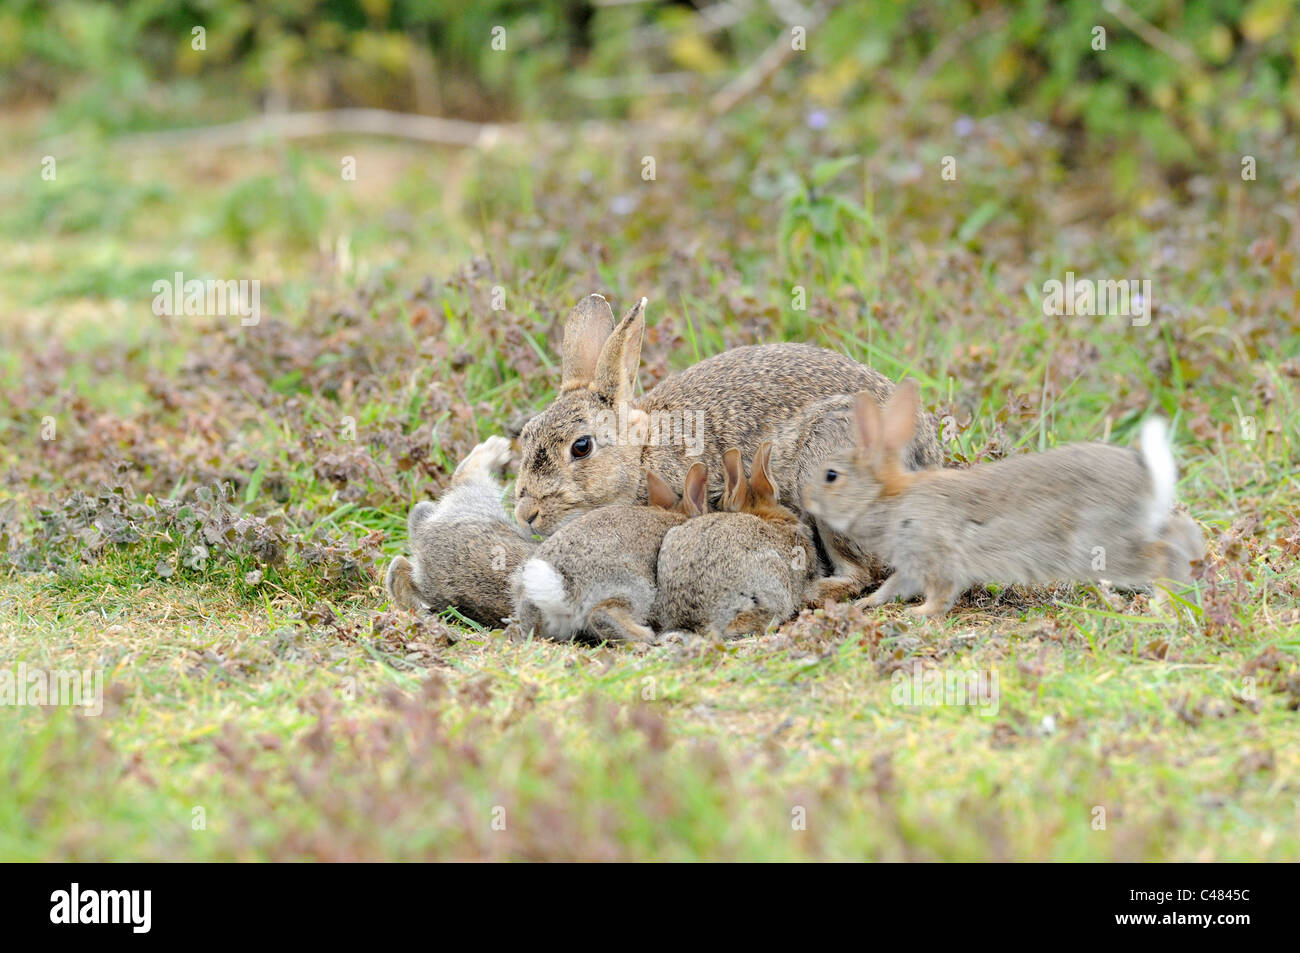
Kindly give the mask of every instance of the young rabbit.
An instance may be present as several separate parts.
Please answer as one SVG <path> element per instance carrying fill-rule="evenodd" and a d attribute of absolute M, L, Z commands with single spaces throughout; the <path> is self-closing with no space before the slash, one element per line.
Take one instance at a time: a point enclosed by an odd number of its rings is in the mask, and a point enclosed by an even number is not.
<path fill-rule="evenodd" d="M 566 642 L 580 633 L 605 641 L 654 641 L 654 607 L 657 593 L 656 566 L 663 535 L 706 507 L 707 476 L 703 464 L 696 463 L 687 473 L 681 500 L 655 473 L 648 474 L 649 505 L 614 505 L 599 508 L 570 521 L 545 541 L 522 566 L 513 582 L 516 615 L 523 630 Z"/>
<path fill-rule="evenodd" d="M 713 631 L 727 637 L 762 633 L 770 624 L 791 618 L 802 605 L 808 585 L 817 573 L 817 559 L 810 531 L 793 512 L 778 502 L 778 490 L 769 476 L 772 443 L 763 443 L 756 453 L 746 482 L 739 449 L 731 448 L 723 456 L 725 485 L 721 503 L 723 512 L 706 514 L 668 532 L 658 555 L 659 603 L 657 614 L 665 628 L 683 629 L 703 633 Z"/>
<path fill-rule="evenodd" d="M 958 470 L 904 471 L 901 456 L 910 439 L 918 397 L 915 382 L 905 382 L 881 411 L 871 394 L 858 394 L 855 412 L 855 447 L 829 458 L 803 488 L 806 507 L 820 519 L 881 557 L 895 571 L 867 601 L 872 606 L 925 594 L 925 603 L 912 611 L 928 616 L 945 614 L 965 588 L 989 581 L 1024 584 L 1105 579 L 1128 586 L 1159 580 L 1189 581 L 1190 563 L 1203 555 L 1203 536 L 1189 517 L 1172 512 L 1177 474 L 1163 421 L 1152 419 L 1141 428 L 1140 452 L 1101 443 L 1076 444 Z"/>
<path fill-rule="evenodd" d="M 502 504 L 503 487 L 495 476 L 510 459 L 509 441 L 496 435 L 476 446 L 455 469 L 448 490 L 436 504 L 425 500 L 414 505 L 407 519 L 412 558 L 397 556 L 388 566 L 385 585 L 394 603 L 412 610 L 439 612 L 453 605 L 465 616 L 485 625 L 498 626 L 511 612 L 509 579 L 537 545 L 511 522 Z"/>
<path fill-rule="evenodd" d="M 825 459 L 853 440 L 856 394 L 829 397 L 813 403 L 779 427 L 774 433 L 770 472 L 775 483 L 784 489 L 785 498 L 778 501 L 796 512 L 802 508 L 799 490 L 814 472 L 819 472 Z M 810 585 L 804 600 L 813 606 L 855 598 L 873 583 L 883 580 L 889 571 L 875 554 L 858 545 L 851 537 L 838 532 L 806 510 L 803 515 L 814 529 L 825 574 Z M 912 467 L 914 462 L 909 459 L 905 465 Z"/>

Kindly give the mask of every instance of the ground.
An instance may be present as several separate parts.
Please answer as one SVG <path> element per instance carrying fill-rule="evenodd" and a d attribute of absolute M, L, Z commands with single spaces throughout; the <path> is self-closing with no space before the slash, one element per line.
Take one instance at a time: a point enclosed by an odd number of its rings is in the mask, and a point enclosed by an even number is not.
<path fill-rule="evenodd" d="M 54 181 L 39 177 L 40 116 L 8 115 L 4 135 L 35 146 L 2 156 L 8 191 L 0 237 L 3 350 L 0 354 L 0 658 L 7 667 L 102 671 L 105 709 L 97 718 L 36 706 L 0 707 L 0 856 L 10 859 L 801 859 L 1294 860 L 1300 858 L 1300 543 L 1297 169 L 1293 142 L 1274 140 L 1257 180 L 1243 182 L 1234 163 L 1173 177 L 1129 154 L 1082 164 L 1053 130 L 1011 114 L 971 121 L 927 114 L 894 139 L 889 115 L 847 130 L 777 110 L 644 141 L 552 134 L 527 148 L 441 149 L 376 140 L 314 141 L 217 152 L 103 143 L 60 160 Z M 457 459 L 483 437 L 513 432 L 554 394 L 563 313 L 587 292 L 650 298 L 642 386 L 728 346 L 781 339 L 815 341 L 920 384 L 954 467 L 1088 438 L 1131 444 L 1146 413 L 1172 420 L 1184 502 L 1210 541 L 1199 589 L 1177 617 L 1155 615 L 1146 596 L 1079 587 L 975 591 L 942 621 L 916 622 L 900 606 L 812 611 L 758 640 L 645 647 L 555 645 L 391 609 L 378 570 L 403 548 L 406 510 L 443 489 Z M 175 273 L 261 281 L 261 320 L 154 314 L 152 283 Z M 1044 283 L 1066 277 L 1152 280 L 1150 318 L 1044 314 Z M 997 678 L 996 704 L 902 704 L 912 679 L 974 671 Z"/>

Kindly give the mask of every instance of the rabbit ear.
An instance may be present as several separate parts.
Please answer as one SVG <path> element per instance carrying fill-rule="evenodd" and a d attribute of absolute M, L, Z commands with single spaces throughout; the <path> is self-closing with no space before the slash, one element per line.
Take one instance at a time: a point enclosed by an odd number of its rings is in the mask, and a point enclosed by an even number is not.
<path fill-rule="evenodd" d="M 747 484 L 741 461 L 741 454 L 739 448 L 729 448 L 723 455 L 724 479 L 725 483 L 723 495 L 721 501 L 721 510 L 729 512 L 736 512 L 744 505 L 747 493 Z"/>
<path fill-rule="evenodd" d="M 587 385 L 593 379 L 603 347 L 614 326 L 614 315 L 608 303 L 600 294 L 592 294 L 580 300 L 566 318 L 562 348 L 562 388 Z"/>
<path fill-rule="evenodd" d="M 668 510 L 675 508 L 679 502 L 676 494 L 666 482 L 653 471 L 647 471 L 647 476 L 649 500 L 649 505 Z"/>
<path fill-rule="evenodd" d="M 644 323 L 644 310 L 647 300 L 644 296 L 622 319 L 605 341 L 596 366 L 593 382 L 596 392 L 616 403 L 630 402 L 633 397 L 634 386 L 640 364 L 640 352 Z"/>
<path fill-rule="evenodd" d="M 750 480 L 750 490 L 753 496 L 757 500 L 776 502 L 777 490 L 770 476 L 770 457 L 773 444 L 769 441 L 761 445 L 756 452 L 751 469 Z"/>
<path fill-rule="evenodd" d="M 682 503 L 688 516 L 697 516 L 708 512 L 707 485 L 707 470 L 704 464 L 697 462 L 691 466 L 686 475 Z"/>
<path fill-rule="evenodd" d="M 857 392 L 854 407 L 854 437 L 858 452 L 872 452 L 880 447 L 882 430 L 879 407 L 874 396 L 867 390 Z"/>
<path fill-rule="evenodd" d="M 911 440 L 914 434 L 916 417 L 920 406 L 918 385 L 914 379 L 909 379 L 900 383 L 881 413 L 882 431 L 882 446 L 890 453 L 899 453 Z"/>

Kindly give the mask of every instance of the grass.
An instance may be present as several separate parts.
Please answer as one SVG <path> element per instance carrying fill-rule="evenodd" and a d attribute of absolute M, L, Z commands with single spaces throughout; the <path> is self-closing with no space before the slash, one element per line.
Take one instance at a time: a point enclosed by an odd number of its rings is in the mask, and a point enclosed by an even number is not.
<path fill-rule="evenodd" d="M 57 190 L 42 192 L 24 157 L 7 156 L 0 289 L 8 345 L 0 354 L 5 414 L 0 421 L 0 662 L 104 672 L 105 713 L 88 719 L 63 708 L 0 707 L 0 855 L 8 859 L 805 859 L 1295 860 L 1300 857 L 1300 573 L 1297 234 L 1278 209 L 1300 186 L 1293 170 L 1187 193 L 1134 150 L 1066 165 L 1013 115 L 981 120 L 953 183 L 939 178 L 937 158 L 954 149 L 940 121 L 908 118 L 880 153 L 826 166 L 853 146 L 780 111 L 740 113 L 686 145 L 542 143 L 525 154 L 434 154 L 390 143 L 327 143 L 208 156 L 101 156 L 61 163 Z M 443 488 L 457 459 L 481 438 L 516 427 L 554 392 L 560 317 L 577 296 L 599 288 L 620 301 L 650 296 L 643 385 L 728 346 L 783 338 L 815 341 L 922 384 L 953 466 L 1087 438 L 1129 442 L 1148 413 L 1172 418 L 1186 503 L 1212 542 L 1204 579 L 1180 620 L 1154 616 L 1145 597 L 1073 587 L 974 591 L 943 621 L 916 623 L 899 607 L 810 612 L 758 640 L 636 648 L 556 645 L 390 610 L 375 567 L 402 550 L 406 509 Z M 263 323 L 251 329 L 221 318 L 155 319 L 149 284 L 174 272 L 263 280 Z M 1152 278 L 1156 308 L 1148 328 L 1119 317 L 1050 318 L 1039 307 L 1044 280 L 1078 276 Z M 997 673 L 997 707 L 902 704 L 897 694 L 915 670 Z M 1131 170 L 1126 194 L 1092 171 L 1121 163 Z M 658 180 L 639 179 L 644 149 L 656 149 Z M 358 156 L 357 183 L 336 176 L 342 154 Z M 924 173 L 908 172 L 908 156 L 934 154 Z"/>

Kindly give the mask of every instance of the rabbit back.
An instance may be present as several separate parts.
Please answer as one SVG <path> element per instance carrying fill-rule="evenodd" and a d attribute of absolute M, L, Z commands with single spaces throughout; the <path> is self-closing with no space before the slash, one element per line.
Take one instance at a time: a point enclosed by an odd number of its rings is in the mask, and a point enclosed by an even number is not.
<path fill-rule="evenodd" d="M 617 623 L 603 629 L 607 611 L 614 607 L 619 620 L 641 637 L 645 635 L 634 627 L 645 627 L 649 622 L 656 593 L 656 565 L 661 542 L 667 532 L 687 519 L 684 515 L 649 506 L 615 505 L 600 508 L 570 521 L 542 543 L 522 567 L 511 586 L 521 627 L 551 638 L 567 641 L 584 632 L 596 638 L 626 638 Z"/>
<path fill-rule="evenodd" d="M 967 471 L 934 471 L 919 475 L 897 499 L 866 510 L 852 525 L 850 533 L 907 579 L 921 581 L 938 575 L 950 580 L 961 590 L 977 583 L 992 581 L 1030 585 L 1073 580 L 1106 580 L 1123 584 L 1146 584 L 1152 580 L 1153 546 L 1162 542 L 1149 531 L 1153 521 L 1163 526 L 1169 515 L 1153 518 L 1160 504 L 1151 472 L 1136 451 L 1105 444 L 1079 444 L 984 464 Z"/>
<path fill-rule="evenodd" d="M 773 619 L 784 620 L 794 615 L 801 603 L 804 587 L 816 559 L 808 533 L 797 522 L 773 523 L 747 513 L 715 513 L 703 515 L 667 532 L 658 559 L 659 592 L 654 617 L 661 628 L 734 635 L 752 634 L 763 630 Z"/>
<path fill-rule="evenodd" d="M 788 489 L 782 502 L 797 512 L 802 508 L 795 491 L 801 482 L 795 475 L 814 468 L 826 454 L 848 442 L 855 391 L 868 390 L 883 402 L 896 386 L 889 378 L 839 352 L 803 343 L 788 342 L 738 347 L 711 357 L 661 382 L 638 402 L 647 413 L 667 415 L 686 410 L 699 414 L 705 439 L 686 450 L 700 450 L 702 455 L 690 455 L 681 445 L 648 446 L 644 462 L 678 486 L 691 462 L 702 459 L 710 474 L 710 498 L 715 504 L 722 493 L 721 457 L 726 448 L 738 447 L 747 458 L 766 439 L 774 442 L 773 464 L 778 484 Z M 909 465 L 916 469 L 939 465 L 941 457 L 935 429 L 929 415 L 919 413 L 915 438 L 908 450 Z"/>

